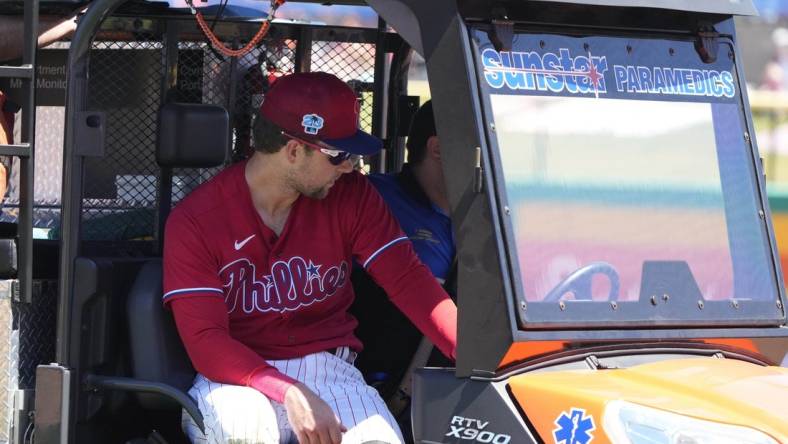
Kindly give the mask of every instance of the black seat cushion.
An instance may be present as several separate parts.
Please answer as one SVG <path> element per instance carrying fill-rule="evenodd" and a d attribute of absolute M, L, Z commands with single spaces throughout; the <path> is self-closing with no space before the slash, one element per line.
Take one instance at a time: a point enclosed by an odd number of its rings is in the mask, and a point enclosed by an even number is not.
<path fill-rule="evenodd" d="M 222 165 L 229 151 L 229 119 L 227 111 L 222 106 L 203 104 L 167 103 L 159 110 L 158 123 L 156 160 L 160 166 L 176 168 L 204 168 Z"/>
<path fill-rule="evenodd" d="M 187 392 L 192 383 L 195 373 L 178 334 L 171 312 L 162 307 L 162 259 L 152 259 L 143 265 L 131 290 L 127 303 L 128 322 L 130 331 L 132 369 L 134 378 L 148 381 L 165 383 Z M 153 395 L 141 394 L 138 399 L 146 408 L 164 408 L 176 405 L 173 401 Z"/>

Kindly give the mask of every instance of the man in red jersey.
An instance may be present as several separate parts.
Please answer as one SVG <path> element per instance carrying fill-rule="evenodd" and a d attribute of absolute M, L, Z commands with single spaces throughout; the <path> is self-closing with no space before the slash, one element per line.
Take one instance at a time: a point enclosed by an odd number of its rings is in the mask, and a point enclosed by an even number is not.
<path fill-rule="evenodd" d="M 234 165 L 194 191 L 172 211 L 166 226 L 164 260 L 164 304 L 172 309 L 181 338 L 198 373 L 190 393 L 205 417 L 205 437 L 185 418 L 186 431 L 194 442 L 273 442 L 328 443 L 403 442 L 399 428 L 376 391 L 365 383 L 352 361 L 363 346 L 353 333 L 357 321 L 346 312 L 354 297 L 349 275 L 354 261 L 362 266 L 387 292 L 392 300 L 444 354 L 453 359 L 456 345 L 456 307 L 417 256 L 375 189 L 352 168 L 353 156 L 377 153 L 382 141 L 358 129 L 359 104 L 353 91 L 335 76 L 323 73 L 300 73 L 280 78 L 266 95 L 254 127 L 255 152 L 248 161 Z"/>

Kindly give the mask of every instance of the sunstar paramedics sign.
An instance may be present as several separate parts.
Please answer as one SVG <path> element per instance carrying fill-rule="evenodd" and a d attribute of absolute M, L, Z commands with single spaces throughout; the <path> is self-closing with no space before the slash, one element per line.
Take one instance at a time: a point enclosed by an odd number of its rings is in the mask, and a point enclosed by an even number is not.
<path fill-rule="evenodd" d="M 497 51 L 490 45 L 482 45 L 480 56 L 484 82 L 492 89 L 491 93 L 585 96 L 635 99 L 711 101 L 730 99 L 737 94 L 732 62 L 726 58 L 712 64 L 703 64 L 690 42 L 642 41 L 633 47 L 613 38 L 589 38 L 582 41 L 593 41 L 592 45 L 580 43 L 579 39 L 552 36 L 547 38 L 555 49 L 530 49 L 516 47 L 510 51 Z M 528 39 L 517 36 L 524 40 L 533 42 L 538 36 Z M 637 49 L 638 57 L 631 55 Z M 542 39 L 539 46 L 545 46 Z M 589 47 L 596 47 L 596 53 Z"/>

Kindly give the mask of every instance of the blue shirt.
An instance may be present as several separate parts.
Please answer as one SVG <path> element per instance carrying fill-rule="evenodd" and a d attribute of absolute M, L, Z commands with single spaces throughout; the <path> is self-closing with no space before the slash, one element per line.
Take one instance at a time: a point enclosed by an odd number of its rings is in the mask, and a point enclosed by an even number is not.
<path fill-rule="evenodd" d="M 376 174 L 368 176 L 371 181 L 388 205 L 391 211 L 405 233 L 409 237 L 420 260 L 432 271 L 433 275 L 443 281 L 447 278 L 450 271 L 456 250 L 450 217 L 430 201 L 416 180 L 407 163 L 400 174 Z"/>

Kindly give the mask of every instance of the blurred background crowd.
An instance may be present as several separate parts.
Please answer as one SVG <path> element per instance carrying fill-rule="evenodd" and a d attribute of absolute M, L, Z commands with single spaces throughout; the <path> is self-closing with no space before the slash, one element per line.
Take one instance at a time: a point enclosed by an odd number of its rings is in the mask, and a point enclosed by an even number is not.
<path fill-rule="evenodd" d="M 744 65 L 760 153 L 763 158 L 768 182 L 776 194 L 788 193 L 788 0 L 754 0 L 761 16 L 737 19 L 740 53 Z"/>

